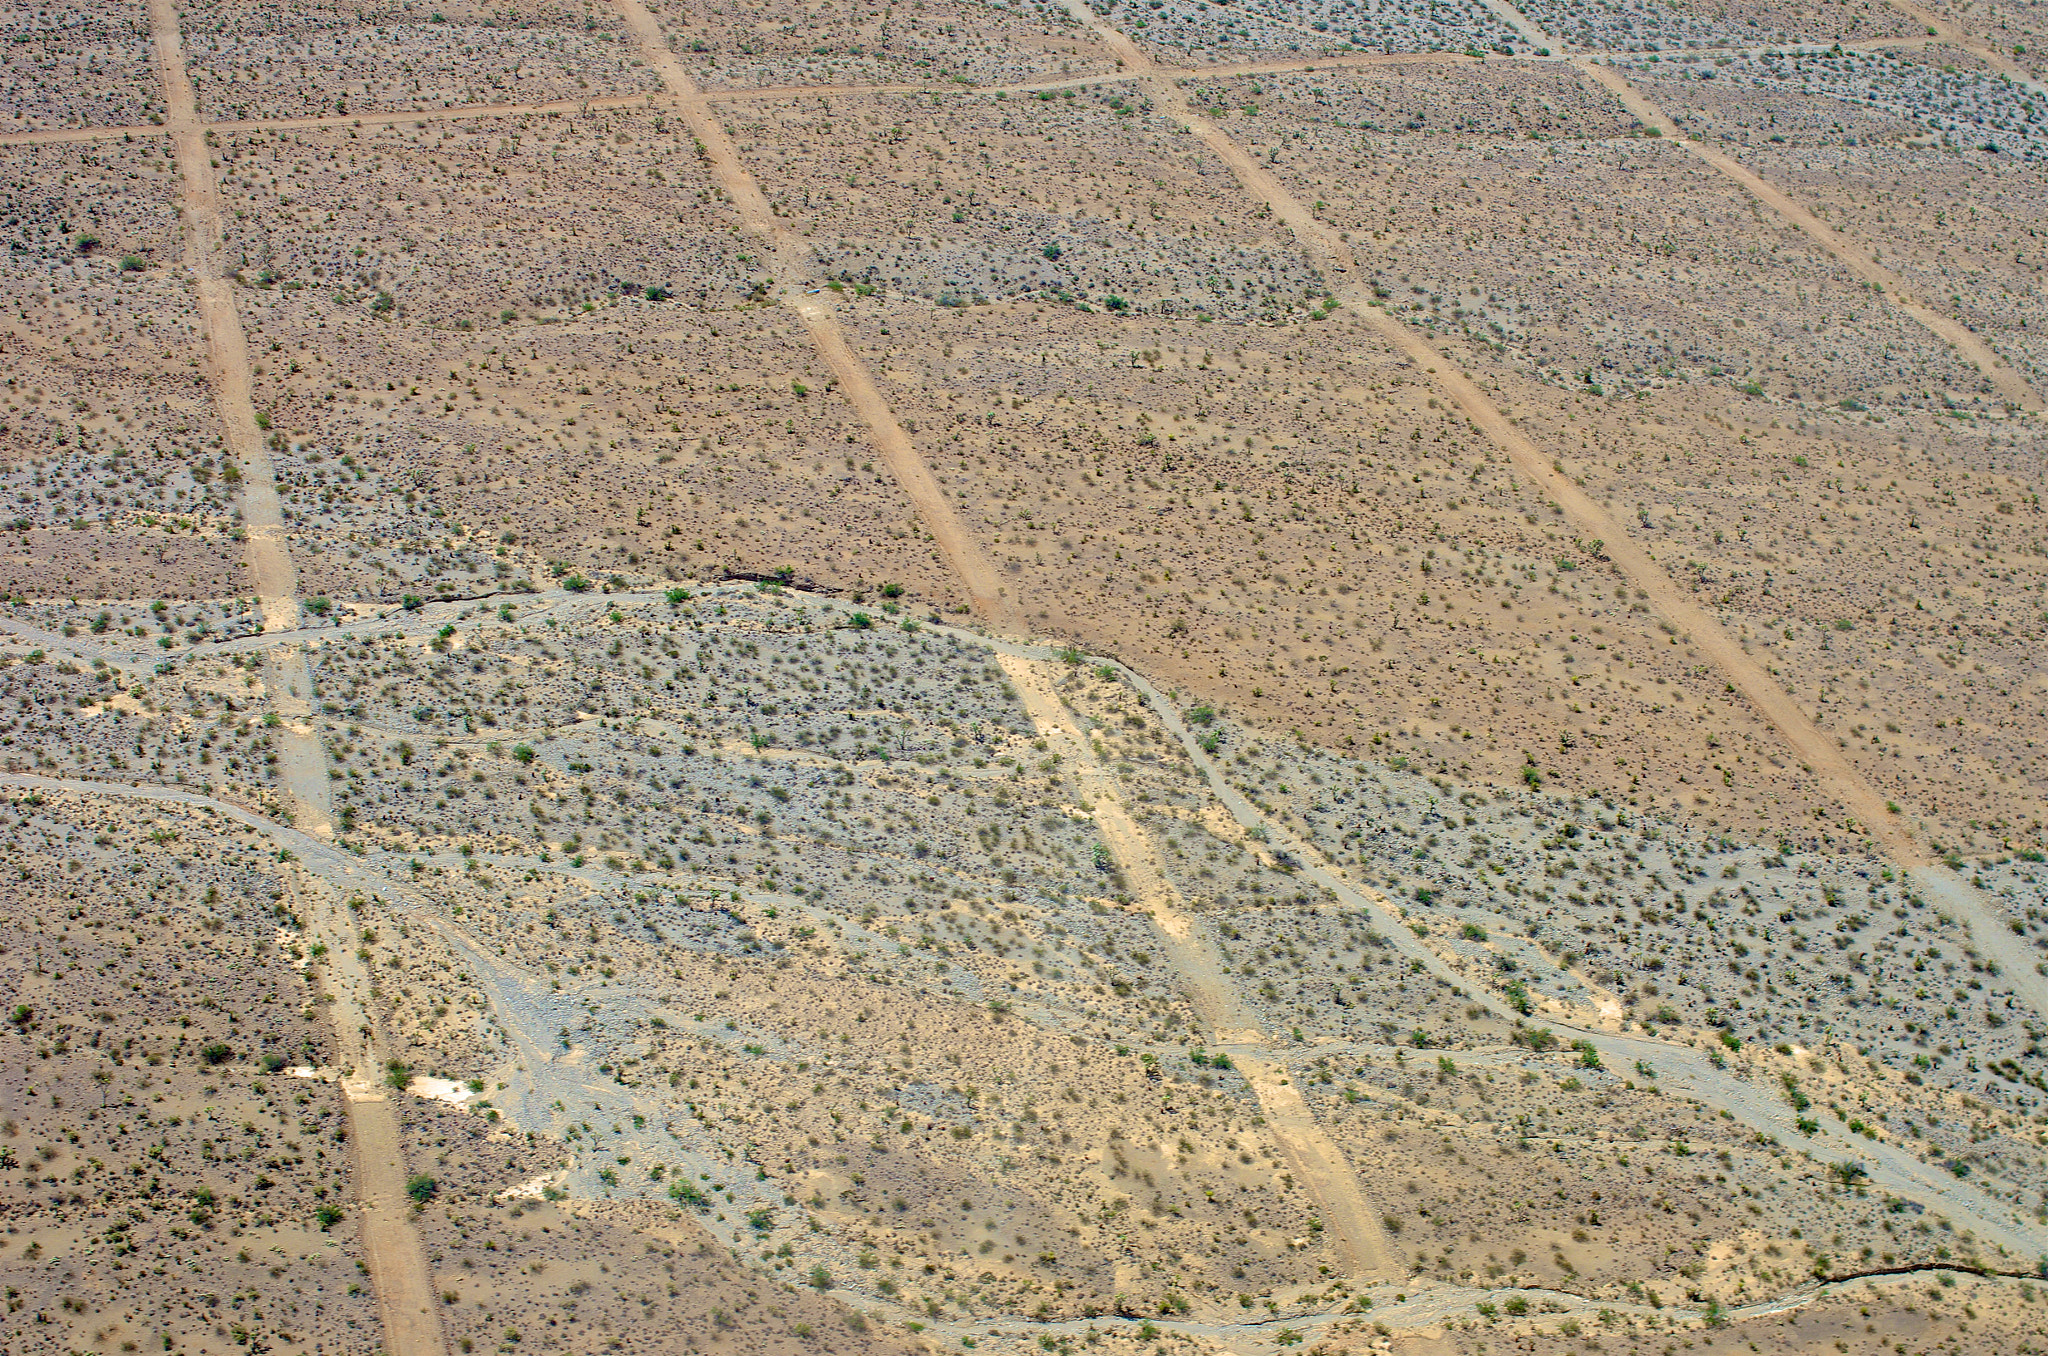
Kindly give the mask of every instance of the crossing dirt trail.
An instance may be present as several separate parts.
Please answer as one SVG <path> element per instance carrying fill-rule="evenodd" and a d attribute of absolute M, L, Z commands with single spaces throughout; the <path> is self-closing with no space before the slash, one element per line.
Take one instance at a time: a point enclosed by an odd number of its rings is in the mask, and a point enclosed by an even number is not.
<path fill-rule="evenodd" d="M 1129 817 L 1115 775 L 1096 758 L 1091 742 L 1075 725 L 1053 687 L 1044 662 L 1000 652 L 999 662 L 1018 690 L 1037 731 L 1057 749 L 1075 776 L 1102 840 L 1125 873 L 1141 911 L 1150 916 L 1212 1042 L 1226 1048 L 1255 1093 L 1264 1116 L 1297 1173 L 1318 1202 L 1326 1226 L 1347 1256 L 1353 1277 L 1393 1278 L 1400 1271 L 1370 1202 L 1342 1150 L 1317 1121 L 1283 1063 L 1265 1054 L 1266 1035 L 1186 912 L 1177 891 L 1165 877 L 1149 836 Z"/>
<path fill-rule="evenodd" d="M 2010 930 L 1974 889 L 1937 863 L 1887 797 L 1849 762 L 1834 739 L 1813 725 L 1791 694 L 1745 652 L 1627 530 L 1517 429 L 1471 378 L 1421 335 L 1378 308 L 1352 250 L 1334 227 L 1316 218 L 1276 176 L 1188 103 L 1172 80 L 1122 33 L 1100 21 L 1082 0 L 1065 0 L 1070 11 L 1108 46 L 1128 69 L 1146 78 L 1155 98 L 1227 165 L 1245 189 L 1296 235 L 1325 273 L 1336 296 L 1381 338 L 1431 379 L 1456 405 L 1559 508 L 1581 536 L 1602 540 L 1608 559 L 1650 600 L 1651 606 L 1771 724 L 1831 796 L 1845 809 L 1849 828 L 1879 841 L 1891 859 L 1933 885 L 1964 915 L 1980 947 L 2012 952 Z M 2048 983 L 2028 964 L 2003 967 L 2006 980 L 2038 1011 L 2048 1016 Z"/>
<path fill-rule="evenodd" d="M 1332 291 L 1380 337 L 1435 380 L 1488 438 L 1506 451 L 1519 469 L 1565 510 L 1567 517 L 1584 535 L 1601 539 L 1611 560 L 1650 597 L 1657 614 L 1680 628 L 1774 724 L 1868 832 L 1881 836 L 1893 853 L 1908 864 L 1927 860 L 1907 832 L 1885 808 L 1885 799 L 1841 757 L 1833 742 L 1809 723 L 1791 698 L 1694 603 L 1612 517 L 1545 457 L 1451 361 L 1417 333 L 1378 309 L 1350 250 L 1335 228 L 1317 219 L 1280 180 L 1210 121 L 1195 113 L 1171 82 L 1154 78 L 1154 95 L 1230 168 L 1246 190 L 1305 243 L 1332 281 Z M 1068 0 L 1070 8 L 1134 69 L 1150 68 L 1144 54 L 1119 32 L 1100 23 L 1081 0 Z"/>
<path fill-rule="evenodd" d="M 968 607 L 984 621 L 996 619 L 1003 592 L 993 569 L 968 534 L 953 505 L 925 465 L 867 369 L 848 344 L 832 303 L 823 300 L 809 250 L 802 238 L 778 228 L 769 205 L 702 92 L 672 52 L 652 15 L 636 0 L 612 0 L 646 60 L 679 102 L 679 114 L 702 147 L 714 179 L 738 210 L 743 226 L 767 245 L 783 304 L 800 316 L 809 337 L 871 433 L 873 444 L 914 506 L 944 559 L 967 592 Z"/>
<path fill-rule="evenodd" d="M 193 87 L 186 68 L 174 0 L 150 0 L 153 42 L 167 107 L 167 124 L 181 178 L 185 254 L 209 348 L 211 381 L 226 448 L 243 472 L 242 514 L 246 559 L 259 597 L 265 631 L 291 632 L 298 627 L 297 577 L 288 548 L 273 466 L 256 422 L 246 338 L 229 282 L 218 266 L 217 247 L 222 235 L 221 205 Z M 394 1109 L 363 1073 L 379 1066 L 373 1049 L 365 1044 L 355 1077 L 342 1085 L 356 1168 L 357 1215 L 365 1257 L 379 1303 L 386 1348 L 394 1356 L 445 1356 L 446 1350 L 417 1233 L 410 1224 L 401 1133 Z M 331 836 L 325 756 L 310 722 L 313 686 L 303 647 L 287 642 L 265 653 L 265 682 L 274 708 L 282 718 L 278 751 L 297 826 L 323 837 Z M 350 1049 L 357 1035 L 336 1025 L 337 1049 Z M 337 1017 L 342 1004 L 327 1007 Z"/>

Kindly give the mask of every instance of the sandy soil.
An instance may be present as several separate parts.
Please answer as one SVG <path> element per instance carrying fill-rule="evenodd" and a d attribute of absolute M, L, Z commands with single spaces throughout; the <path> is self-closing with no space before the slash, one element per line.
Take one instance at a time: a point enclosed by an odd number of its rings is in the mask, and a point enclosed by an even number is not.
<path fill-rule="evenodd" d="M 1327 3 L 614 4 L 283 11 L 160 3 L 23 15 L 0 63 L 0 341 L 11 360 L 0 427 L 0 784 L 9 830 L 0 1152 L 9 1330 L 22 1351 L 947 1350 L 1168 1352 L 2027 1348 L 2043 1301 L 2048 904 L 2041 799 L 2040 344 L 2038 17 L 2019 7 Z"/>

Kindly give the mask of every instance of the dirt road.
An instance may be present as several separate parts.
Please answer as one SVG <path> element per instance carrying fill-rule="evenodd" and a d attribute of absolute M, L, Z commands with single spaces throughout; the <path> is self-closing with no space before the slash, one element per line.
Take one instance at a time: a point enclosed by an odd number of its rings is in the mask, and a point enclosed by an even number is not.
<path fill-rule="evenodd" d="M 289 631 L 298 627 L 297 575 L 290 556 L 272 464 L 255 418 L 246 338 L 228 279 L 219 270 L 215 253 L 222 234 L 222 213 L 202 123 L 184 58 L 174 0 L 150 0 L 154 48 L 167 106 L 167 124 L 181 178 L 186 263 L 196 283 L 198 309 L 208 342 L 213 393 L 228 453 L 242 468 L 245 548 L 267 631 Z M 395 1356 L 446 1356 L 418 1236 L 409 1223 L 405 1194 L 406 1173 L 396 1115 L 382 1097 L 348 1088 L 344 1094 L 355 1149 L 357 1201 L 365 1257 L 378 1298 L 387 1349 Z M 286 644 L 266 653 L 265 674 L 269 698 L 285 721 L 278 747 L 297 823 L 321 836 L 331 836 L 324 751 L 310 724 L 312 683 L 302 647 Z M 349 1048 L 354 1033 L 336 1029 L 338 1048 Z M 363 1066 L 377 1068 L 374 1052 L 364 1051 Z"/>
<path fill-rule="evenodd" d="M 871 433 L 873 445 L 912 502 L 942 557 L 966 590 L 968 607 L 984 620 L 995 618 L 1001 593 L 995 573 L 920 457 L 865 367 L 847 343 L 833 305 L 818 295 L 804 296 L 804 288 L 819 281 L 807 244 L 798 236 L 778 228 L 767 201 L 693 79 L 669 49 L 656 21 L 637 0 L 612 0 L 649 64 L 659 73 L 667 89 L 681 100 L 680 115 L 704 149 L 713 176 L 739 211 L 744 228 L 767 244 L 783 302 L 801 318 L 810 337 Z"/>
<path fill-rule="evenodd" d="M 2041 398 L 2017 371 L 1981 338 L 1955 320 L 1912 296 L 1902 278 L 1881 265 L 1871 253 L 1830 227 L 1780 189 L 1722 151 L 1688 138 L 1672 119 L 1630 83 L 1616 68 L 1590 61 L 1576 63 L 1586 75 L 1613 94 L 1633 116 L 1738 185 L 1814 241 L 1854 276 L 1881 289 L 1894 306 L 1945 342 L 1980 371 L 2004 399 L 2026 410 L 2043 410 Z"/>
<path fill-rule="evenodd" d="M 1247 1008 L 1161 868 L 1148 835 L 1129 817 L 1113 772 L 1101 765 L 1088 738 L 1076 728 L 1053 686 L 1047 662 L 998 651 L 999 662 L 1015 684 L 1039 733 L 1058 748 L 1079 783 L 1103 842 L 1124 871 L 1141 908 L 1157 926 L 1164 952 L 1170 957 L 1213 1044 L 1227 1048 L 1256 1095 L 1267 1122 L 1301 1180 L 1316 1199 L 1326 1226 L 1346 1255 L 1353 1278 L 1396 1279 L 1402 1272 L 1356 1173 L 1338 1145 L 1320 1125 L 1293 1082 L 1284 1061 L 1271 1057 L 1257 1017 Z"/>

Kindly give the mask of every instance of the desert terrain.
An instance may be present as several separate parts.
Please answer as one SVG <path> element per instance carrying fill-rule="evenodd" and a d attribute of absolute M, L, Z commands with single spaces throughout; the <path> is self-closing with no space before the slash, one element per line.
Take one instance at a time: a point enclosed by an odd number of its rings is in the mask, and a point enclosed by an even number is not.
<path fill-rule="evenodd" d="M 2043 527 L 2045 20 L 2028 4 L 1063 0 L 631 0 L 350 8 L 152 1 L 10 14 L 0 68 L 0 482 L 0 1347 L 25 1353 L 920 1352 L 2037 1352 L 2048 1348 L 2048 540 Z"/>

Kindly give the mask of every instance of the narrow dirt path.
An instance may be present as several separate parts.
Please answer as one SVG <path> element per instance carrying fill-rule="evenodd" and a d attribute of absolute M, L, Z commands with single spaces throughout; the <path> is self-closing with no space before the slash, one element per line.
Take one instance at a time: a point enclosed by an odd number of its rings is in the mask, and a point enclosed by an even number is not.
<path fill-rule="evenodd" d="M 1321 1209 L 1324 1222 L 1348 1259 L 1352 1277 L 1388 1279 L 1401 1275 L 1400 1261 L 1392 1253 L 1375 1211 L 1343 1151 L 1316 1120 L 1282 1062 L 1266 1053 L 1267 1041 L 1259 1023 L 1196 928 L 1179 895 L 1164 873 L 1148 834 L 1128 815 L 1115 775 L 1095 757 L 1091 742 L 1072 722 L 1049 677 L 1046 662 L 999 650 L 998 661 L 1017 687 L 1036 729 L 1058 748 L 1081 787 L 1103 841 L 1123 869 L 1140 904 L 1159 930 L 1162 946 L 1186 984 L 1193 1008 L 1215 1044 L 1225 1046 L 1253 1089 L 1268 1125 Z"/>
<path fill-rule="evenodd" d="M 266 630 L 289 631 L 298 626 L 297 576 L 288 549 L 272 463 L 256 422 L 246 338 L 230 286 L 215 258 L 224 220 L 196 99 L 185 62 L 174 0 L 149 0 L 154 49 L 167 107 L 167 124 L 182 182 L 185 260 L 196 285 L 198 311 L 207 335 L 214 398 L 228 452 L 242 468 L 246 559 L 259 596 Z M 355 1157 L 357 1202 L 365 1257 L 379 1302 L 386 1347 L 395 1356 L 446 1356 L 420 1243 L 405 1211 L 406 1172 L 397 1118 L 383 1097 L 354 1084 L 343 1085 Z M 321 837 L 331 836 L 324 752 L 310 724 L 313 685 L 302 647 L 285 644 L 265 654 L 265 681 L 273 705 L 286 720 L 278 748 L 297 823 Z M 337 1048 L 349 1049 L 352 1034 L 336 1027 Z M 365 1050 L 363 1065 L 375 1069 L 375 1055 Z"/>
<path fill-rule="evenodd" d="M 612 0 L 645 58 L 680 102 L 679 113 L 703 148 L 714 178 L 738 210 L 744 227 L 768 246 L 783 304 L 800 316 L 813 343 L 869 429 L 875 447 L 915 507 L 943 558 L 966 589 L 968 605 L 978 617 L 994 619 L 1002 592 L 991 565 L 960 520 L 952 504 L 918 454 L 866 368 L 848 344 L 833 305 L 816 296 L 801 295 L 803 286 L 818 279 L 805 241 L 777 227 L 772 210 L 700 89 L 671 51 L 653 16 L 636 0 Z"/>
<path fill-rule="evenodd" d="M 1978 945 L 1996 955 L 2014 951 L 2004 920 L 1976 891 L 1938 865 L 1885 795 L 1846 759 L 1836 741 L 1811 723 L 1794 698 L 1719 625 L 1614 518 L 1534 445 L 1461 369 L 1421 335 L 1378 308 L 1353 253 L 1334 227 L 1317 219 L 1282 183 L 1213 123 L 1192 109 L 1180 91 L 1120 32 L 1102 23 L 1082 0 L 1064 0 L 1070 10 L 1128 64 L 1145 73 L 1156 99 L 1231 168 L 1241 184 L 1299 238 L 1330 280 L 1332 291 L 1386 343 L 1431 377 L 1469 419 L 1557 506 L 1581 535 L 1602 540 L 1610 560 L 1648 597 L 1655 612 L 1677 629 L 1778 732 L 1826 790 L 1847 810 L 1848 828 L 1877 840 L 1894 862 L 1936 881 L 1969 925 Z M 2039 1012 L 2048 1016 L 2048 982 L 2028 964 L 2002 965 L 2004 979 Z"/>
<path fill-rule="evenodd" d="M 44 129 L 0 134 L 0 147 L 30 146 L 75 143 L 119 139 L 154 138 L 167 135 L 167 129 L 162 126 L 145 124 L 141 125 L 95 125 L 80 127 Z"/>
<path fill-rule="evenodd" d="M 407 122 L 441 122 L 477 118 L 508 118 L 654 107 L 783 101 L 806 98 L 864 97 L 884 94 L 961 95 L 1032 92 L 1083 87 L 1130 79 L 1126 72 L 1112 71 L 985 85 L 896 82 L 892 83 L 793 85 L 699 89 L 691 81 L 687 95 L 672 87 L 664 97 L 643 94 L 527 102 L 474 103 L 428 108 L 206 121 L 204 130 L 234 132 L 394 125 Z M 1255 61 L 1194 68 L 1176 72 L 1187 77 L 1224 77 L 1322 69 L 1469 62 L 1477 60 L 1461 52 L 1421 52 L 1413 53 L 1351 53 L 1318 58 Z M 173 134 L 169 124 L 107 124 L 0 133 L 0 147 L 58 144 L 104 140 L 154 138 Z"/>
<path fill-rule="evenodd" d="M 905 94 L 954 97 L 1082 88 L 1131 80 L 1132 71 L 1117 70 L 984 85 L 914 83 L 788 85 L 708 89 L 687 96 L 675 94 L 591 97 L 523 103 L 474 103 L 427 108 L 209 121 L 202 125 L 211 132 L 238 132 L 394 125 L 407 122 L 442 122 L 476 118 L 509 118 L 657 107 L 674 108 L 689 103 L 710 105 Z M 1184 67 L 1154 66 L 1154 73 L 1168 79 L 1221 79 L 1241 76 L 1421 65 L 1476 64 L 1483 60 L 1458 50 L 1407 52 L 1357 52 Z M 1998 65 L 1997 49 L 1944 37 L 1869 38 L 1839 43 L 1801 43 L 1689 50 L 1693 58 L 1764 53 L 1823 52 L 1837 46 L 1856 51 L 1960 45 Z M 171 134 L 167 124 L 107 124 L 0 133 L 0 148 L 99 141 L 151 139 Z M 1554 63 L 1604 60 L 1610 53 L 1591 51 L 1568 56 L 1510 58 L 1519 62 Z M 2007 59 L 2001 67 L 2023 79 L 2022 69 Z M 2038 93 L 2044 92 L 2036 82 L 2026 81 Z"/>

